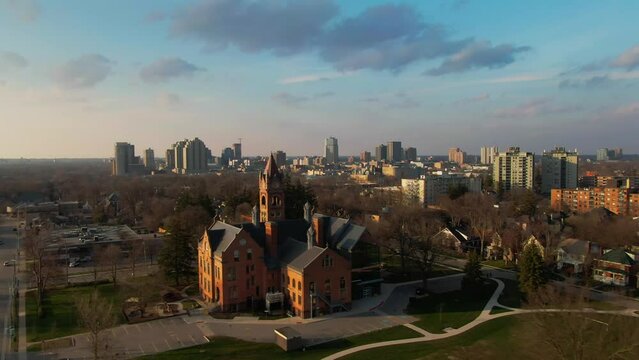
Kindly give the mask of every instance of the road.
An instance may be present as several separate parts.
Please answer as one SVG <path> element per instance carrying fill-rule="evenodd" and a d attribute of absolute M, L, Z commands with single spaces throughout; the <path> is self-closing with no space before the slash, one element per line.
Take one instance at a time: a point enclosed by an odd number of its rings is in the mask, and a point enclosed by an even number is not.
<path fill-rule="evenodd" d="M 15 266 L 10 266 L 6 267 L 1 264 L 7 261 L 14 260 L 16 255 L 17 243 L 17 234 L 12 229 L 17 226 L 17 220 L 9 218 L 5 216 L 0 216 L 0 309 L 0 317 L 2 332 L 2 351 L 1 360 L 11 356 L 11 340 L 9 332 L 11 312 L 11 289 L 15 270 Z"/>

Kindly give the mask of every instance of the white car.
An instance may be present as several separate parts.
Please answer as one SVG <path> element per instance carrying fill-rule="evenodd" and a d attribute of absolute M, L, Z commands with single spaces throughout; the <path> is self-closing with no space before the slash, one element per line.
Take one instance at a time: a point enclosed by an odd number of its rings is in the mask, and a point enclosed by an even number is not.
<path fill-rule="evenodd" d="M 2 264 L 5 266 L 14 266 L 15 264 L 15 260 L 8 260 L 10 261 L 6 261 Z"/>

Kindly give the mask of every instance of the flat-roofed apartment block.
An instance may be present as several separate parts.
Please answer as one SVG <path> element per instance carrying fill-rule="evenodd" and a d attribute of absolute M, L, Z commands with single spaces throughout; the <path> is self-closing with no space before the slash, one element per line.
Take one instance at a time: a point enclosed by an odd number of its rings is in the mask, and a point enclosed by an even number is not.
<path fill-rule="evenodd" d="M 511 147 L 505 152 L 500 152 L 495 158 L 493 165 L 493 179 L 496 189 L 500 189 L 504 191 L 508 191 L 516 188 L 529 189 L 533 189 L 534 167 L 534 155 L 529 152 L 521 152 L 519 147 Z"/>
<path fill-rule="evenodd" d="M 272 309 L 281 302 L 282 308 L 304 318 L 339 311 L 349 310 L 354 299 L 379 294 L 382 280 L 380 276 L 379 247 L 371 243 L 371 237 L 365 227 L 353 224 L 350 220 L 313 213 L 310 204 L 305 205 L 303 219 L 285 219 L 283 177 L 276 165 L 275 159 L 271 156 L 264 171 L 259 178 L 260 193 L 259 206 L 253 209 L 252 222 L 232 225 L 221 221 L 215 221 L 204 233 L 198 244 L 198 267 L 200 293 L 205 301 L 217 304 L 221 311 L 235 311 L 256 310 L 261 308 Z"/>
<path fill-rule="evenodd" d="M 639 216 L 639 190 L 635 189 L 619 188 L 577 188 L 573 189 L 551 189 L 551 206 L 554 211 L 568 211 L 576 213 L 585 213 L 597 208 L 604 208 L 615 214 L 623 216 L 631 216 L 635 217 Z"/>

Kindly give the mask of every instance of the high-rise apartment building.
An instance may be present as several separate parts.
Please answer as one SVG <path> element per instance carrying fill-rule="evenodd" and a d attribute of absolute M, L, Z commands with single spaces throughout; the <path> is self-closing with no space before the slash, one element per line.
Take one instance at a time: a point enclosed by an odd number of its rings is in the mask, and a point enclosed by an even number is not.
<path fill-rule="evenodd" d="M 325 139 L 325 144 L 324 155 L 327 164 L 333 164 L 338 163 L 339 156 L 338 145 L 338 141 L 335 137 L 330 137 Z"/>
<path fill-rule="evenodd" d="M 465 159 L 466 153 L 464 152 L 459 148 L 450 148 L 448 152 L 448 158 L 449 162 L 457 163 L 457 164 L 461 166 L 465 163 Z"/>
<path fill-rule="evenodd" d="M 153 149 L 149 148 L 145 150 L 144 160 L 144 164 L 147 170 L 150 171 L 155 170 L 155 160 L 154 153 Z"/>
<path fill-rule="evenodd" d="M 286 164 L 287 156 L 286 152 L 279 150 L 274 152 L 274 158 L 276 163 L 278 167 L 285 166 Z"/>
<path fill-rule="evenodd" d="M 234 159 L 234 152 L 232 148 L 228 147 L 227 147 L 222 150 L 222 151 L 220 159 L 220 165 L 224 167 L 228 167 L 229 166 L 229 162 Z"/>
<path fill-rule="evenodd" d="M 568 152 L 562 147 L 557 147 L 549 152 L 544 151 L 541 161 L 542 171 L 542 179 L 541 190 L 543 194 L 550 194 L 552 189 L 576 188 L 578 185 L 578 152 Z"/>
<path fill-rule="evenodd" d="M 511 147 L 505 152 L 500 152 L 495 159 L 493 166 L 493 182 L 496 189 L 500 189 L 506 191 L 517 188 L 528 189 L 532 190 L 533 186 L 534 170 L 534 155 L 529 152 L 521 152 L 519 147 Z"/>
<path fill-rule="evenodd" d="M 402 160 L 402 150 L 401 141 L 391 141 L 387 143 L 387 160 L 391 162 L 398 162 Z"/>
<path fill-rule="evenodd" d="M 124 142 L 116 142 L 114 150 L 114 158 L 113 162 L 112 175 L 117 176 L 123 176 L 129 174 L 129 166 L 135 163 L 135 150 L 134 145 Z"/>
<path fill-rule="evenodd" d="M 621 160 L 623 156 L 623 152 L 622 148 L 609 149 L 607 148 L 599 148 L 596 155 L 597 161 L 619 160 Z"/>
<path fill-rule="evenodd" d="M 367 151 L 362 151 L 360 155 L 360 162 L 370 162 L 371 160 L 371 152 Z"/>
<path fill-rule="evenodd" d="M 620 216 L 628 216 L 639 217 L 639 194 L 637 189 L 619 188 L 610 187 L 606 188 L 595 188 L 551 189 L 551 208 L 555 211 L 563 211 L 568 210 L 575 213 L 586 213 L 596 208 L 604 208 Z"/>
<path fill-rule="evenodd" d="M 208 160 L 210 153 L 210 151 L 202 141 L 196 137 L 192 140 L 187 139 L 174 143 L 171 148 L 166 151 L 166 169 L 179 174 L 194 174 L 208 172 Z"/>
<path fill-rule="evenodd" d="M 448 193 L 451 188 L 458 186 L 465 187 L 468 192 L 478 193 L 482 191 L 482 181 L 481 177 L 472 177 L 461 174 L 444 174 L 440 175 L 429 175 L 423 176 L 419 179 L 401 179 L 402 192 L 405 198 L 410 201 L 416 201 L 423 205 L 432 205 L 437 204 L 440 198 Z"/>
<path fill-rule="evenodd" d="M 415 147 L 408 147 L 405 151 L 405 160 L 410 162 L 411 161 L 417 161 L 417 152 Z"/>
<path fill-rule="evenodd" d="M 165 150 L 167 151 L 165 155 L 166 159 L 166 163 L 165 168 L 167 171 L 171 171 L 176 168 L 175 167 L 175 153 L 174 148 L 173 148 Z"/>
<path fill-rule="evenodd" d="M 241 160 L 242 158 L 242 147 L 241 143 L 235 143 L 231 146 L 233 146 L 233 159 L 237 160 Z"/>
<path fill-rule="evenodd" d="M 387 146 L 383 144 L 378 145 L 375 150 L 376 158 L 377 161 L 386 161 L 388 158 Z"/>
<path fill-rule="evenodd" d="M 480 152 L 480 162 L 481 164 L 492 165 L 496 156 L 499 152 L 499 151 L 498 147 L 494 146 L 490 146 L 492 147 L 481 147 Z"/>

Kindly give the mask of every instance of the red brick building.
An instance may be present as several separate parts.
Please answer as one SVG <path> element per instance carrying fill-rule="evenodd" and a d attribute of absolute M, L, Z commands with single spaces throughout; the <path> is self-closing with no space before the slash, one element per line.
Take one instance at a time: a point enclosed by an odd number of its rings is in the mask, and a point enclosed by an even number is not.
<path fill-rule="evenodd" d="M 379 274 L 379 248 L 369 242 L 370 236 L 364 227 L 353 224 L 348 220 L 311 213 L 310 204 L 305 206 L 303 219 L 285 219 L 285 193 L 282 175 L 277 168 L 275 159 L 271 156 L 264 171 L 259 175 L 259 208 L 253 208 L 252 222 L 234 225 L 216 221 L 206 230 L 198 244 L 198 267 L 200 292 L 204 300 L 218 305 L 222 311 L 244 311 L 283 306 L 284 310 L 291 311 L 298 316 L 307 317 L 338 311 L 349 310 L 353 299 L 378 293 L 381 282 Z"/>
<path fill-rule="evenodd" d="M 611 188 L 587 188 L 565 189 L 551 189 L 551 208 L 556 211 L 568 210 L 575 213 L 585 213 L 597 208 L 604 208 L 618 215 L 625 216 L 639 216 L 639 192 L 635 189 L 620 188 L 615 187 Z"/>

